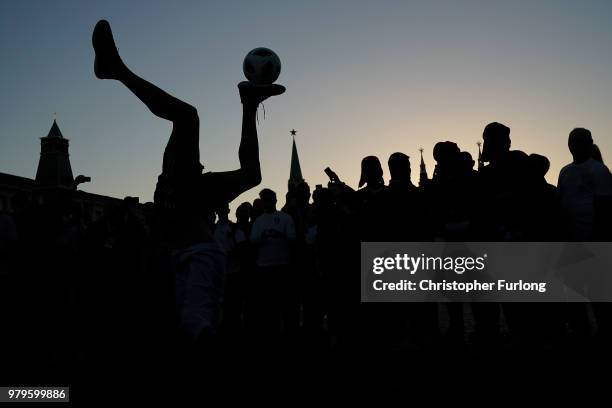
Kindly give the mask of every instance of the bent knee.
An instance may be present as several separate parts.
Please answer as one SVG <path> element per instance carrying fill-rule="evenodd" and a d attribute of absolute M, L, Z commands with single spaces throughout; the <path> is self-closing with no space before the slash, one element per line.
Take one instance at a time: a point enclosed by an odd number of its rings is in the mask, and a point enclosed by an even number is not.
<path fill-rule="evenodd" d="M 199 117 L 198 112 L 196 108 L 188 104 L 184 103 L 176 107 L 173 117 L 173 122 L 195 123 L 199 123 Z"/>
<path fill-rule="evenodd" d="M 186 105 L 182 110 L 182 115 L 191 120 L 199 120 L 199 117 L 197 109 L 193 106 L 186 104 Z"/>

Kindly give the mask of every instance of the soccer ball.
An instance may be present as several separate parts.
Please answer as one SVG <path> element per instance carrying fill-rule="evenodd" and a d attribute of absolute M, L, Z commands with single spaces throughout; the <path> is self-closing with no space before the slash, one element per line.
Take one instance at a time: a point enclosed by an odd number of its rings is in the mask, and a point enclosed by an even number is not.
<path fill-rule="evenodd" d="M 252 83 L 258 85 L 268 85 L 274 83 L 280 75 L 281 67 L 281 63 L 277 54 L 273 51 L 267 48 L 260 47 L 252 50 L 245 57 L 243 65 L 243 71 L 247 79 Z"/>

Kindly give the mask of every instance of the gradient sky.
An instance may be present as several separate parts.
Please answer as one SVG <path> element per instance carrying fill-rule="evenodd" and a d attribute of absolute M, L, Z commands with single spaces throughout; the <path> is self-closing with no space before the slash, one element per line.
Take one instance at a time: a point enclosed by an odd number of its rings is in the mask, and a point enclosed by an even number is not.
<path fill-rule="evenodd" d="M 72 172 L 93 177 L 84 190 L 118 197 L 139 196 L 142 201 L 151 200 L 171 124 L 152 115 L 140 101 L 118 83 L 94 78 L 91 32 L 98 19 L 109 19 L 123 60 L 140 75 L 198 108 L 201 122 L 200 141 L 201 159 L 207 170 L 218 171 L 237 168 L 242 109 L 235 84 L 243 80 L 242 59 L 249 50 L 262 45 L 277 51 L 284 65 L 278 82 L 288 87 L 286 94 L 266 102 L 266 120 L 260 115 L 259 129 L 263 184 L 239 197 L 233 204 L 252 199 L 263 186 L 277 190 L 282 205 L 288 177 L 291 147 L 290 128 L 298 129 L 297 141 L 303 173 L 311 188 L 328 180 L 322 170 L 329 164 L 348 185 L 357 185 L 361 157 L 374 153 L 384 162 L 393 151 L 403 151 L 412 157 L 413 180 L 418 181 L 418 148 L 423 146 L 430 176 L 434 166 L 431 150 L 437 141 L 450 139 L 474 154 L 485 124 L 495 120 L 511 126 L 512 148 L 546 155 L 552 160 L 548 180 L 555 183 L 560 168 L 571 160 L 566 144 L 569 131 L 578 126 L 590 128 L 606 159 L 612 152 L 612 2 L 608 1 L 299 1 L 52 1 L 0 0 L 0 171 L 34 178 L 39 152 L 39 137 L 46 136 L 56 111 L 62 134 L 70 140 Z"/>

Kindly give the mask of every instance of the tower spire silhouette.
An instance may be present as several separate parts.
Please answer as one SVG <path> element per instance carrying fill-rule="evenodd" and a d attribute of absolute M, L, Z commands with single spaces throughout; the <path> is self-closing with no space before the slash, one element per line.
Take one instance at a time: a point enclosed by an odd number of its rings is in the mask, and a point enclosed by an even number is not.
<path fill-rule="evenodd" d="M 55 118 L 53 123 L 46 137 L 41 137 L 41 150 L 39 162 L 35 179 L 39 185 L 49 187 L 61 187 L 74 188 L 74 180 L 69 157 L 69 140 L 63 137 Z"/>
<path fill-rule="evenodd" d="M 426 167 L 423 156 L 423 152 L 424 150 L 423 148 L 419 148 L 420 156 L 420 169 L 419 186 L 423 186 L 427 183 L 428 179 L 428 177 Z"/>
<path fill-rule="evenodd" d="M 290 169 L 290 174 L 288 182 L 289 186 L 294 186 L 304 181 L 302 175 L 297 148 L 296 144 L 295 139 L 297 132 L 294 128 L 290 132 L 293 140 L 292 143 L 292 149 Z"/>

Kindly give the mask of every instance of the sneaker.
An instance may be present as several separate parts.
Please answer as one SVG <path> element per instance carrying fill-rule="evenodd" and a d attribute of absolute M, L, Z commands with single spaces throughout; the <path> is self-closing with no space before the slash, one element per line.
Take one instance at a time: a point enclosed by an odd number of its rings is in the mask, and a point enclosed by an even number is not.
<path fill-rule="evenodd" d="M 92 42 L 95 53 L 94 70 L 96 77 L 100 79 L 118 79 L 120 71 L 125 67 L 118 53 L 112 33 L 110 25 L 107 20 L 100 20 L 96 25 L 93 31 Z"/>
<path fill-rule="evenodd" d="M 271 96 L 275 96 L 284 93 L 286 89 L 284 86 L 276 84 L 264 85 L 256 85 L 248 81 L 244 81 L 238 84 L 238 87 L 242 103 L 251 102 L 255 104 L 259 104 Z"/>

